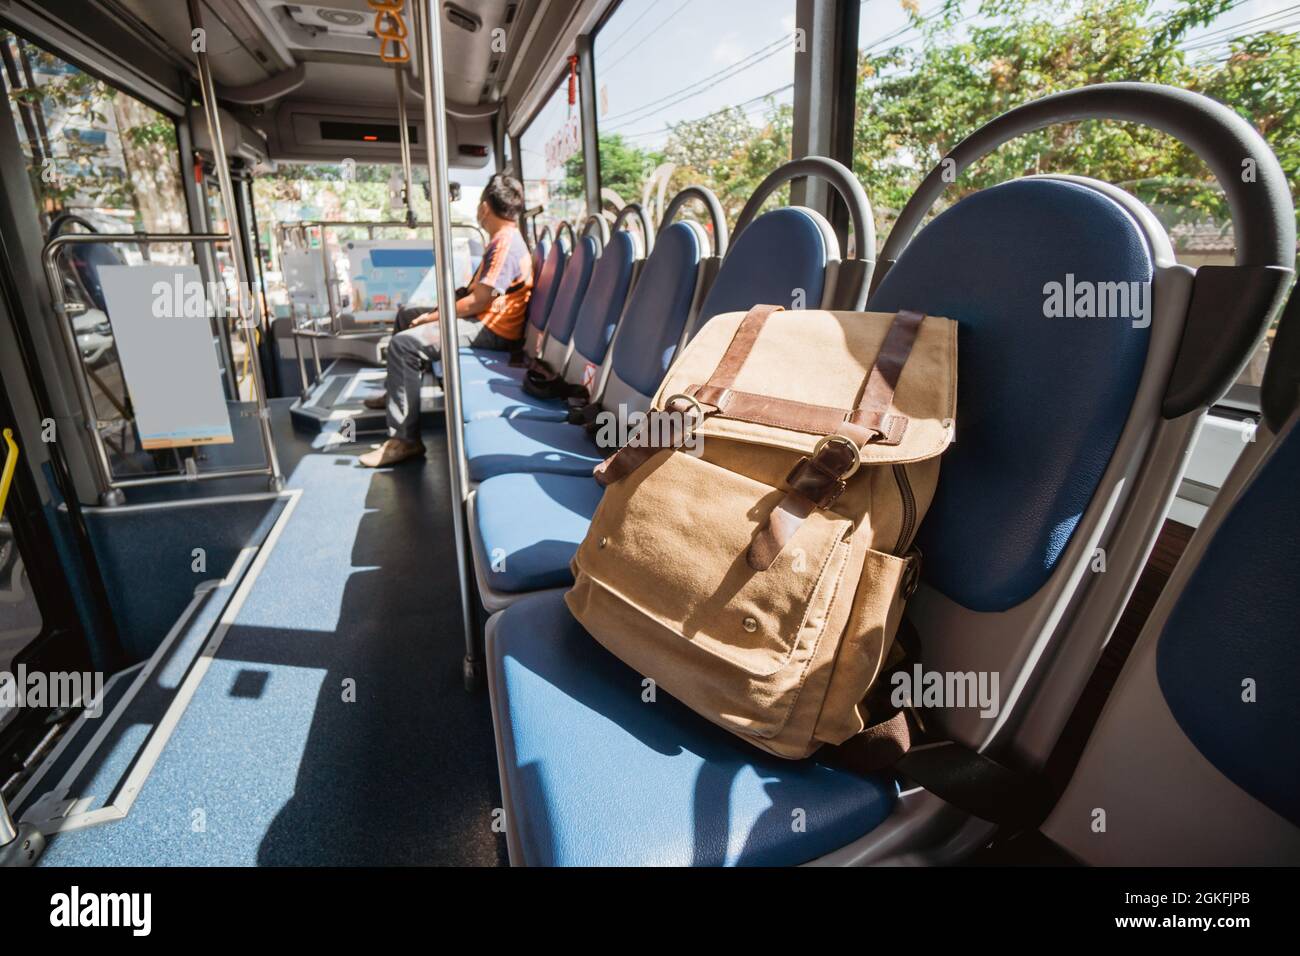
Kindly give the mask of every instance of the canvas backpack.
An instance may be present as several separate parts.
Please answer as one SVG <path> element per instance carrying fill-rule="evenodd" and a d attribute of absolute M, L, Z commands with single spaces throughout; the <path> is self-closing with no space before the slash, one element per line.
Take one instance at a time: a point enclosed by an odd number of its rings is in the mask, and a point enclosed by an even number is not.
<path fill-rule="evenodd" d="M 760 306 L 712 319 L 676 359 L 633 438 L 595 470 L 605 493 L 572 564 L 576 584 L 565 597 L 570 610 L 597 641 L 660 688 L 711 721 L 774 755 L 801 759 L 825 744 L 842 744 L 882 718 L 863 703 L 886 662 L 920 567 L 912 539 L 937 486 L 940 455 L 952 440 L 955 425 L 957 325 L 952 320 L 915 313 L 796 311 Z"/>

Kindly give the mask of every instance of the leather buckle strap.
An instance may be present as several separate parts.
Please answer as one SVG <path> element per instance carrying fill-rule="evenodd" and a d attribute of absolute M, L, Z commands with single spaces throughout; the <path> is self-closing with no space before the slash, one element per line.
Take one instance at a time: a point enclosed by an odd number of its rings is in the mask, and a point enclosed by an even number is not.
<path fill-rule="evenodd" d="M 857 445 L 844 435 L 832 434 L 819 440 L 811 456 L 802 457 L 786 477 L 786 484 L 793 493 L 802 495 L 820 509 L 829 508 L 844 492 L 847 480 L 860 468 L 861 458 Z"/>
<path fill-rule="evenodd" d="M 738 375 L 750 353 L 769 316 L 774 312 L 783 311 L 783 307 L 775 305 L 755 305 L 745 316 L 736 328 L 732 339 L 706 385 L 721 389 L 731 389 L 735 384 Z"/>
<path fill-rule="evenodd" d="M 678 393 L 665 400 L 663 411 L 650 411 L 643 428 L 630 438 L 628 444 L 593 468 L 593 475 L 602 487 L 615 483 L 630 474 L 661 450 L 675 450 L 685 444 L 698 426 L 711 411 L 692 396 Z M 657 444 L 657 438 L 666 434 L 671 436 L 668 444 Z M 678 418 L 673 416 L 680 416 L 681 428 L 677 428 Z"/>
<path fill-rule="evenodd" d="M 767 520 L 758 530 L 747 552 L 747 562 L 753 570 L 765 571 L 772 565 L 802 524 L 815 509 L 828 509 L 842 495 L 847 486 L 847 481 L 861 466 L 861 458 L 858 444 L 846 434 L 836 432 L 825 436 L 818 441 L 811 456 L 802 457 L 786 478 L 787 492 L 769 515 Z M 845 424 L 844 429 L 854 428 Z"/>

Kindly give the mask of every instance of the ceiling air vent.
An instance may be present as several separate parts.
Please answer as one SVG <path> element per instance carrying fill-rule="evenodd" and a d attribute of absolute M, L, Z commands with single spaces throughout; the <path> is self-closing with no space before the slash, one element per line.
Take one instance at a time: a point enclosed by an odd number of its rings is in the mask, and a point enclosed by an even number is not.
<path fill-rule="evenodd" d="M 326 8 L 316 8 L 316 14 L 321 20 L 332 25 L 344 27 L 353 27 L 361 25 L 365 20 L 364 15 L 354 11 Z"/>
<path fill-rule="evenodd" d="M 443 8 L 450 23 L 470 33 L 477 32 L 483 22 L 479 17 L 462 8 L 448 2 Z"/>

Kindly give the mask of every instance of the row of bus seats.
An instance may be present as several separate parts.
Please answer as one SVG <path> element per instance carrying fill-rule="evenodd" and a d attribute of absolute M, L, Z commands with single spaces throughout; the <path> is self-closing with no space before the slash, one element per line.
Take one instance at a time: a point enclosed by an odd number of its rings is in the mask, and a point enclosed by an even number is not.
<path fill-rule="evenodd" d="M 828 160 L 810 159 L 784 166 L 761 186 L 741 216 L 735 245 L 728 251 L 727 227 L 716 197 L 701 187 L 687 188 L 670 203 L 652 251 L 619 319 L 612 343 L 603 358 L 587 353 L 577 332 L 566 366 L 576 381 L 590 368 L 595 403 L 626 424 L 629 414 L 645 411 L 678 348 L 702 319 L 741 308 L 758 296 L 785 302 L 805 301 L 829 305 L 842 298 L 849 308 L 862 306 L 869 272 L 839 261 L 837 238 L 824 218 L 808 209 L 778 209 L 754 219 L 766 198 L 784 183 L 814 171 L 829 177 L 849 202 L 859 235 L 871 235 L 872 226 L 864 192 L 845 167 Z M 531 401 L 511 407 L 512 417 L 477 418 L 466 425 L 465 444 L 471 480 L 478 483 L 471 500 L 471 540 L 482 601 L 489 610 L 500 609 L 525 592 L 571 583 L 568 565 L 601 496 L 590 470 L 608 453 L 587 430 L 566 422 L 563 403 Z M 589 303 L 608 321 L 606 284 L 593 279 L 578 325 L 590 321 Z M 710 231 L 691 221 L 675 222 L 676 213 L 692 200 L 702 201 L 709 213 Z M 526 396 L 515 381 L 504 377 L 486 384 L 513 401 Z M 566 300 L 564 290 L 557 298 L 562 333 Z M 554 309 L 544 340 L 553 347 Z M 466 405 L 471 404 L 475 386 L 466 385 Z"/>
<path fill-rule="evenodd" d="M 1042 768 L 1127 599 L 1176 488 L 1186 453 L 1206 407 L 1226 388 L 1257 342 L 1290 278 L 1295 249 L 1294 214 L 1282 170 L 1254 128 L 1228 109 L 1195 94 L 1147 84 L 1105 84 L 1061 94 L 1012 110 L 965 139 L 926 179 L 900 215 L 874 269 L 872 215 L 861 187 L 847 170 L 829 160 L 808 157 L 766 179 L 742 213 L 729 250 L 715 217 L 717 276 L 709 281 L 703 238 L 689 224 L 666 221 L 623 308 L 621 297 L 634 270 L 627 244 L 573 237 L 568 261 L 557 234 L 539 280 L 529 332 L 557 370 L 582 346 L 612 334 L 612 348 L 578 353 L 601 368 L 601 403 L 645 408 L 678 345 L 712 316 L 764 303 L 893 311 L 910 307 L 960 322 L 959 439 L 945 457 L 936 498 L 919 533 L 924 578 L 907 608 L 927 670 L 998 674 L 1001 691 L 996 717 L 957 707 L 927 711 L 927 732 L 961 755 L 984 754 L 1026 775 Z M 492 615 L 486 627 L 487 663 L 511 860 L 536 864 L 775 864 L 956 859 L 987 840 L 995 824 L 892 775 L 862 776 L 826 759 L 785 761 L 762 754 L 662 695 L 647 704 L 642 679 L 587 637 L 562 603 L 569 562 L 600 497 L 588 470 L 602 455 L 584 432 L 527 399 L 503 356 L 465 354 L 466 449 L 475 481 L 469 528 L 480 592 Z M 1091 179 L 1056 175 L 1021 178 L 968 195 L 916 232 L 953 177 L 1009 139 L 1057 122 L 1115 118 L 1151 125 L 1182 140 L 1205 160 L 1228 196 L 1237 238 L 1237 266 L 1193 269 L 1177 264 L 1167 235 L 1150 211 L 1124 191 Z M 841 264 L 834 232 L 818 213 L 797 206 L 758 212 L 777 186 L 796 177 L 823 177 L 850 207 L 859 260 Z M 1107 318 L 1051 319 L 1043 306 L 1047 287 L 1068 282 L 1124 283 L 1149 309 Z M 1255 159 L 1259 175 L 1246 184 L 1239 173 L 1243 155 Z M 1106 574 L 1089 573 L 1099 548 L 1106 556 Z"/>

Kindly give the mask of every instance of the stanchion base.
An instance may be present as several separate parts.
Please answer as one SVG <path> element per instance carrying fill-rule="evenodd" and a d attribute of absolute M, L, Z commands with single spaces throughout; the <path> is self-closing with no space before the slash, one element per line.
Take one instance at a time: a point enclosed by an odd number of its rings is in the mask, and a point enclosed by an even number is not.
<path fill-rule="evenodd" d="M 42 853 L 45 846 L 45 839 L 42 833 L 28 824 L 19 824 L 16 838 L 8 844 L 0 847 L 0 868 L 19 868 L 32 866 Z"/>
<path fill-rule="evenodd" d="M 463 660 L 463 680 L 465 692 L 474 693 L 480 690 L 483 682 L 483 668 L 482 661 L 466 656 Z"/>

